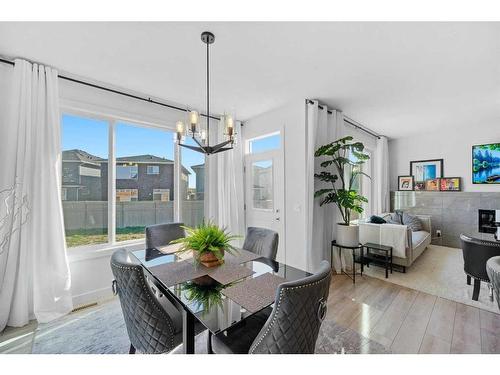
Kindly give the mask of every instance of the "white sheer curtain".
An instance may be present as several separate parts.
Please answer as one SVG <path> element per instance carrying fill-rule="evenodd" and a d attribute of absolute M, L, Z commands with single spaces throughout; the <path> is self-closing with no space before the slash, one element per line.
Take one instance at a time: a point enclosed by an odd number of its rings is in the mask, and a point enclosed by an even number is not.
<path fill-rule="evenodd" d="M 388 141 L 386 137 L 382 136 L 377 141 L 376 155 L 375 160 L 376 165 L 375 168 L 375 204 L 374 206 L 375 214 L 385 213 L 390 211 L 390 198 L 389 175 L 389 164 L 388 145 Z"/>
<path fill-rule="evenodd" d="M 244 212 L 243 163 L 243 146 L 241 140 L 241 123 L 236 120 L 234 131 L 236 132 L 234 149 L 216 154 L 207 156 L 205 182 L 205 217 L 212 220 L 220 226 L 225 227 L 233 234 L 244 237 L 245 233 Z M 217 124 L 211 124 L 210 135 L 212 144 L 220 143 L 225 139 L 224 134 L 224 125 L 222 121 Z"/>
<path fill-rule="evenodd" d="M 3 141 L 0 153 L 2 162 L 0 186 L 1 201 L 0 210 L 0 332 L 6 325 L 19 326 L 27 324 L 29 320 L 35 318 L 41 323 L 50 321 L 71 311 L 70 276 L 66 253 L 61 198 L 60 126 L 58 84 L 57 71 L 50 68 L 16 59 L 10 106 L 11 111 L 7 125 L 0 128 L 0 137 Z"/>
<path fill-rule="evenodd" d="M 315 150 L 320 146 L 336 140 L 342 132 L 343 122 L 343 115 L 341 111 L 331 110 L 331 114 L 328 113 L 329 109 L 322 105 L 323 109 L 319 108 L 319 103 L 314 100 L 312 104 L 308 102 L 307 107 L 307 124 L 306 128 L 307 134 L 307 158 L 306 162 L 307 174 L 307 217 L 307 265 L 308 271 L 315 271 L 318 267 L 320 262 L 324 259 L 330 260 L 330 246 L 331 242 L 334 238 L 335 226 L 338 220 L 338 211 L 336 207 L 330 204 L 319 207 L 320 200 L 314 198 L 314 192 L 319 189 L 328 185 L 314 178 L 314 174 L 322 171 L 320 164 L 323 160 L 314 157 Z M 333 267 L 340 272 L 340 261 L 337 251 L 333 251 Z"/>

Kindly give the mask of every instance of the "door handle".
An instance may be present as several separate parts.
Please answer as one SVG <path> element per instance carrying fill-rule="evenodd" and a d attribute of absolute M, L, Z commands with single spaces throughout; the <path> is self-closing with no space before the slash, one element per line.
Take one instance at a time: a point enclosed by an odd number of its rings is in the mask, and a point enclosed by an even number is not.
<path fill-rule="evenodd" d="M 280 217 L 276 217 L 275 221 L 276 219 L 276 221 L 280 221 Z"/>

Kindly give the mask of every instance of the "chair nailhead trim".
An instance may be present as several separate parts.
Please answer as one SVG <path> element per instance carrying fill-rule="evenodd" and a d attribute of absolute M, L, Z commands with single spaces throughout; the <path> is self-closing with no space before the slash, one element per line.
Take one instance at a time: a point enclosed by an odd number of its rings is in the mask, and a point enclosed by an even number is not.
<path fill-rule="evenodd" d="M 273 319 L 264 333 L 260 338 L 257 343 L 252 344 L 252 345 L 249 351 L 249 354 L 253 354 L 254 351 L 264 339 L 267 335 L 276 322 L 278 313 L 280 309 L 284 292 L 288 290 L 292 290 L 304 288 L 316 285 L 322 282 L 328 277 L 330 277 L 330 274 L 326 275 L 324 278 L 313 283 L 299 286 L 295 287 L 290 287 L 282 288 L 277 305 L 276 306 L 276 311 L 274 314 Z"/>
<path fill-rule="evenodd" d="M 169 352 L 174 346 L 174 339 L 175 331 L 172 326 L 170 317 L 164 313 L 164 311 L 158 307 L 156 299 L 151 298 L 149 291 L 149 287 L 145 284 L 144 279 L 144 275 L 142 275 L 141 280 L 142 286 L 148 291 L 147 295 L 148 299 L 152 302 L 152 304 L 162 317 L 164 317 L 168 327 L 171 332 L 170 345 L 171 349 L 170 349 L 165 352 Z M 122 266 L 118 264 L 111 262 L 111 265 L 117 268 L 127 270 L 136 271 L 138 266 L 130 267 Z M 164 352 L 159 352 L 162 353 Z"/>

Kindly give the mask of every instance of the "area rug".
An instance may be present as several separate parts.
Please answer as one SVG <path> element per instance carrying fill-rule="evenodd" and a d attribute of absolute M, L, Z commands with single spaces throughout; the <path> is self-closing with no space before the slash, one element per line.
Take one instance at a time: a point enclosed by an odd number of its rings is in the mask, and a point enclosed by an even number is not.
<path fill-rule="evenodd" d="M 418 259 L 413 263 L 411 267 L 407 268 L 406 273 L 401 273 L 394 271 L 386 280 L 384 268 L 375 266 L 367 267 L 364 268 L 366 275 L 423 292 L 493 312 L 499 314 L 500 312 L 496 301 L 491 301 L 489 297 L 489 291 L 486 283 L 482 282 L 478 301 L 472 301 L 473 286 L 466 283 L 466 276 L 463 269 L 463 257 L 461 249 L 447 247 L 434 245 L 430 245 Z"/>
<path fill-rule="evenodd" d="M 36 331 L 33 344 L 33 353 L 46 354 L 124 354 L 128 353 L 130 343 L 118 298 L 107 302 L 66 316 L 48 324 L 40 324 Z M 362 336 L 353 330 L 339 326 L 332 321 L 325 320 L 322 325 L 316 345 L 316 354 L 343 354 L 372 353 L 382 354 L 390 352 L 383 346 Z M 207 332 L 205 331 L 198 335 L 195 340 L 195 353 L 200 354 L 207 354 L 206 346 Z M 182 353 L 182 345 L 172 351 L 172 354 Z"/>

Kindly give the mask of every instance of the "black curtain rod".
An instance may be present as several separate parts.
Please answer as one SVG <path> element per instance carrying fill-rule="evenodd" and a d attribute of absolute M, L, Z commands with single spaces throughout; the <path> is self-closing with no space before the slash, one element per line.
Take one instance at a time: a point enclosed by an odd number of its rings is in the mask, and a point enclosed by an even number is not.
<path fill-rule="evenodd" d="M 380 139 L 380 135 L 377 134 L 372 132 L 369 130 L 356 124 L 351 120 L 345 117 L 344 118 L 344 122 L 345 122 L 353 126 L 358 129 L 367 133 L 378 139 Z M 313 104 L 315 103 L 311 100 L 308 100 L 308 104 Z M 325 108 L 321 105 L 318 105 L 318 107 L 322 110 Z M 329 110 L 327 110 L 328 115 L 329 114 L 333 114 L 333 112 Z"/>
<path fill-rule="evenodd" d="M 181 111 L 188 112 L 188 109 L 183 108 L 168 104 L 156 101 L 150 98 L 146 98 L 138 96 L 124 92 L 109 88 L 101 86 L 91 83 L 76 79 L 62 75 L 58 75 L 59 78 L 76 83 L 106 91 L 114 93 L 120 95 L 143 101 L 154 104 L 162 106 Z M 14 66 L 15 62 L 1 58 L 0 58 L 0 62 Z M 209 116 L 210 119 L 216 120 L 220 120 L 220 118 L 213 116 Z M 207 114 L 200 113 L 200 116 L 207 117 Z"/>

